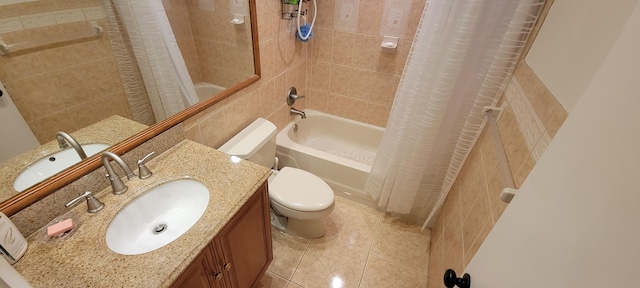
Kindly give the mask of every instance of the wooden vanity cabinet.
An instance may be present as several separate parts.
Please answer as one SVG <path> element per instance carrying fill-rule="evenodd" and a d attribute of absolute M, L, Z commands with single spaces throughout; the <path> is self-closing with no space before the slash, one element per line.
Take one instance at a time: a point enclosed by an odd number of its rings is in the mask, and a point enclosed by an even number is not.
<path fill-rule="evenodd" d="M 180 287 L 189 288 L 197 287 L 242 288 L 255 287 L 266 270 L 273 257 L 272 250 L 268 192 L 266 182 L 255 193 L 204 249 L 201 253 L 179 277 L 173 284 L 174 288 Z"/>
<path fill-rule="evenodd" d="M 192 262 L 172 285 L 172 287 L 209 287 L 222 288 L 221 282 L 215 280 L 215 275 L 212 274 L 211 268 L 214 262 L 212 253 L 213 251 L 211 245 L 207 245 L 198 257 Z"/>

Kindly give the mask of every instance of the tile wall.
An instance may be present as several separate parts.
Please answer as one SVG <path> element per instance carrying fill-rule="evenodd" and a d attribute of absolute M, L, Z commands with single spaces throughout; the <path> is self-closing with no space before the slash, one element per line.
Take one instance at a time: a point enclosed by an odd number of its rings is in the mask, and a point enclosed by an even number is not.
<path fill-rule="evenodd" d="M 254 72 L 252 43 L 250 22 L 248 16 L 244 24 L 237 25 L 230 23 L 232 16 L 229 0 L 198 1 L 192 0 L 163 0 L 163 4 L 190 74 L 194 83 L 203 81 L 225 87 L 229 87 L 252 76 Z"/>
<path fill-rule="evenodd" d="M 352 33 L 333 28 L 335 0 L 318 1 L 318 16 L 313 37 L 306 43 L 295 40 L 293 20 L 282 20 L 279 1 L 257 1 L 258 30 L 262 75 L 261 80 L 218 104 L 185 121 L 186 138 L 217 148 L 259 116 L 274 122 L 280 130 L 291 120 L 285 100 L 289 87 L 296 87 L 299 94 L 307 97 L 293 105 L 299 109 L 310 108 L 336 115 L 380 126 L 385 126 L 403 68 L 425 4 L 425 0 L 413 0 L 406 36 L 400 39 L 397 54 L 381 53 L 380 44 L 383 37 L 378 35 L 384 2 L 380 0 L 360 6 L 357 30 Z"/>
<path fill-rule="evenodd" d="M 112 115 L 119 115 L 128 118 L 132 118 L 125 96 L 107 35 L 103 33 L 101 37 L 90 37 L 77 41 L 71 41 L 64 44 L 53 44 L 0 57 L 0 80 L 4 83 L 14 102 L 38 140 L 43 143 L 53 140 L 58 129 L 70 132 L 86 126 Z M 25 41 L 35 41 L 48 43 L 52 39 L 60 39 L 66 36 L 91 31 L 92 21 L 104 27 L 104 11 L 99 0 L 41 0 L 0 6 L 0 35 L 6 44 L 21 43 Z"/>
<path fill-rule="evenodd" d="M 400 38 L 396 54 L 385 53 L 381 51 L 382 37 L 379 33 L 384 4 L 383 0 L 368 1 L 358 6 L 356 31 L 347 31 L 339 21 L 334 21 L 335 10 L 340 8 L 340 0 L 318 0 L 318 17 L 315 26 L 313 38 L 309 41 L 310 45 L 309 73 L 310 85 L 308 107 L 317 110 L 347 118 L 385 127 L 398 84 L 425 4 L 425 0 L 413 0 L 406 33 Z"/>
<path fill-rule="evenodd" d="M 499 197 L 504 186 L 494 148 L 494 141 L 487 125 L 479 138 L 450 191 L 431 234 L 432 238 L 429 268 L 428 287 L 443 287 L 442 278 L 444 272 L 448 267 L 458 271 L 463 271 L 507 206 Z M 566 111 L 525 62 L 520 62 L 506 90 L 502 101 L 508 105 L 498 122 L 499 128 L 516 189 L 520 187 L 568 115 Z"/>
<path fill-rule="evenodd" d="M 259 41 L 262 76 L 259 81 L 193 117 L 184 122 L 185 132 L 187 138 L 212 147 L 217 148 L 257 118 L 262 117 L 272 121 L 280 130 L 292 119 L 289 113 L 289 106 L 285 103 L 287 90 L 293 86 L 297 87 L 300 95 L 306 95 L 308 44 L 303 44 L 295 40 L 293 32 L 287 32 L 286 28 L 289 21 L 281 19 L 281 8 L 278 1 L 257 1 L 257 12 Z M 295 108 L 302 109 L 306 107 L 306 98 L 295 103 Z"/>

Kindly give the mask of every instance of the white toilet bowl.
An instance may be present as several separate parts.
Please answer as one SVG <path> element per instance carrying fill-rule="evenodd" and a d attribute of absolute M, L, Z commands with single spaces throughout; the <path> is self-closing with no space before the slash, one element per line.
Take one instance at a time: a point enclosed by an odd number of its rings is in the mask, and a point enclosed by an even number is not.
<path fill-rule="evenodd" d="M 275 214 L 272 218 L 272 222 L 273 226 L 289 234 L 306 238 L 318 238 L 323 236 L 326 231 L 323 221 L 324 217 L 328 216 L 334 209 L 334 194 L 331 188 L 321 179 L 317 176 L 301 169 L 285 167 L 269 180 L 269 193 L 272 209 Z"/>
<path fill-rule="evenodd" d="M 316 175 L 300 169 L 288 167 L 284 167 L 281 171 L 275 171 L 269 180 L 269 195 L 272 209 L 271 222 L 274 227 L 286 233 L 306 238 L 315 238 L 322 237 L 326 230 L 322 220 L 334 210 L 334 194 L 329 185 Z M 276 145 L 275 141 L 277 130 L 274 124 L 262 118 L 259 118 L 219 148 L 220 151 L 245 159 L 266 167 L 271 167 L 275 164 Z"/>

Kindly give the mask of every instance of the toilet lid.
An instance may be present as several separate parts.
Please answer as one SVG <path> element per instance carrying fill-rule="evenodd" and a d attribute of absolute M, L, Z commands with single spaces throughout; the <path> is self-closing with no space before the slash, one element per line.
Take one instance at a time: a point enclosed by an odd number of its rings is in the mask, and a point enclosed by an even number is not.
<path fill-rule="evenodd" d="M 331 206 L 334 201 L 334 194 L 329 185 L 316 175 L 300 169 L 288 167 L 283 167 L 269 184 L 269 195 L 272 200 L 287 208 L 299 211 L 317 211 L 325 209 Z"/>

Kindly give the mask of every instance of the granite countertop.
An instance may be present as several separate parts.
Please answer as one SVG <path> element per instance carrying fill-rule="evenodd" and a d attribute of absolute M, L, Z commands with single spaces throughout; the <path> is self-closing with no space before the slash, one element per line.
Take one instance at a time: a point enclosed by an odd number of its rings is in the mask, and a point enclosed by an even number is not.
<path fill-rule="evenodd" d="M 69 134 L 81 144 L 103 143 L 113 145 L 118 143 L 148 128 L 148 126 L 120 116 L 116 115 L 110 117 Z M 54 153 L 60 151 L 60 149 L 56 140 L 52 140 L 32 150 L 23 153 L 11 159 L 0 164 L 0 201 L 6 200 L 12 197 L 18 193 L 13 187 L 13 181 L 28 165 L 46 156 Z"/>
<path fill-rule="evenodd" d="M 247 161 L 232 162 L 227 154 L 206 146 L 188 140 L 184 140 L 164 153 L 149 161 L 147 165 L 154 174 L 149 179 L 124 180 L 130 189 L 122 195 L 113 195 L 110 187 L 96 194 L 106 207 L 96 214 L 87 213 L 85 200 L 64 215 L 77 218 L 81 224 L 69 235 L 58 239 L 46 241 L 44 228 L 28 237 L 29 246 L 27 252 L 13 267 L 34 287 L 169 287 L 184 270 L 242 206 L 267 179 L 270 174 L 269 169 Z M 105 237 L 107 228 L 110 222 L 125 205 L 148 189 L 168 181 L 185 178 L 195 179 L 206 185 L 210 192 L 210 199 L 206 210 L 200 219 L 186 233 L 167 245 L 156 250 L 141 255 L 121 255 L 113 252 L 107 247 Z M 116 171 L 123 174 L 117 167 Z"/>

